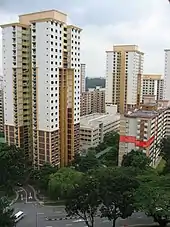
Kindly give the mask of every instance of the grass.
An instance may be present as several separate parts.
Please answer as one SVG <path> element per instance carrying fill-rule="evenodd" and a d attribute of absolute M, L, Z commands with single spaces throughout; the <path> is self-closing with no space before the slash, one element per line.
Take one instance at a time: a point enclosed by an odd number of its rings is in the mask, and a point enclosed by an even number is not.
<path fill-rule="evenodd" d="M 161 159 L 161 160 L 156 168 L 157 172 L 160 173 L 162 172 L 165 166 L 165 162 L 166 163 L 164 159 Z"/>

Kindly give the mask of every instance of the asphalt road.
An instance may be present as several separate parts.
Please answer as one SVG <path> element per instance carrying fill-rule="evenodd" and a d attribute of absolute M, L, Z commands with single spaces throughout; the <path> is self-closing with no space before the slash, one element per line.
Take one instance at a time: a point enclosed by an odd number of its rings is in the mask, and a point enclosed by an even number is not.
<path fill-rule="evenodd" d="M 70 226 L 77 227 L 84 227 L 86 226 L 83 220 L 73 219 L 67 220 L 63 220 L 66 216 L 65 212 L 64 207 L 47 207 L 34 203 L 25 203 L 25 204 L 20 202 L 13 205 L 15 209 L 15 213 L 16 212 L 20 210 L 23 211 L 26 215 L 22 220 L 17 223 L 17 227 L 66 227 Z M 136 224 L 152 224 L 153 222 L 152 218 L 148 218 L 142 213 L 135 213 L 133 216 L 125 220 L 121 219 L 117 220 L 116 226 L 120 226 L 128 226 Z M 95 222 L 95 226 L 98 227 L 104 227 L 111 226 L 111 223 L 106 219 L 101 219 L 98 217 L 96 217 Z M 52 218 L 57 219 L 59 220 L 53 221 L 47 220 L 47 218 Z"/>
<path fill-rule="evenodd" d="M 18 200 L 17 202 L 21 202 L 28 203 L 36 202 L 35 193 L 34 195 L 34 191 L 28 184 L 27 186 L 19 187 L 18 190 L 17 189 L 19 195 Z"/>

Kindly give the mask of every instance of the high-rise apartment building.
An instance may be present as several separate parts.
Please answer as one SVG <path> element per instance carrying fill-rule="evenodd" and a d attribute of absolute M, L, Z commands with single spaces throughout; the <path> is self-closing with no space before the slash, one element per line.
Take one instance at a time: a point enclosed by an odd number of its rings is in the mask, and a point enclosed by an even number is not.
<path fill-rule="evenodd" d="M 6 141 L 10 144 L 15 144 L 24 148 L 32 153 L 34 165 L 40 166 L 46 162 L 49 162 L 54 165 L 62 166 L 67 165 L 69 161 L 73 158 L 75 152 L 79 150 L 80 107 L 80 37 L 81 29 L 75 26 L 67 25 L 67 14 L 54 10 L 40 12 L 27 14 L 19 16 L 19 23 L 10 24 L 2 26 L 3 38 L 3 64 L 5 84 L 4 90 L 5 100 L 5 130 Z"/>
<path fill-rule="evenodd" d="M 154 96 L 146 97 L 146 101 L 144 97 L 144 102 L 139 109 L 133 111 L 129 111 L 121 116 L 120 125 L 120 132 L 119 155 L 119 164 L 121 164 L 124 155 L 130 152 L 132 149 L 135 150 L 141 149 L 151 160 L 151 165 L 155 167 L 160 159 L 160 146 L 158 146 L 164 137 L 169 134 L 169 114 L 168 103 L 164 103 L 163 100 L 156 102 Z"/>
<path fill-rule="evenodd" d="M 81 68 L 80 73 L 81 71 L 80 75 L 81 79 L 81 93 L 86 91 L 86 82 L 85 84 L 86 80 L 86 64 L 81 64 Z"/>
<path fill-rule="evenodd" d="M 143 77 L 143 89 L 142 98 L 145 95 L 151 95 L 155 96 L 155 100 L 162 100 L 163 98 L 163 94 L 164 80 L 163 80 L 161 75 L 149 74 L 144 74 Z"/>
<path fill-rule="evenodd" d="M 166 100 L 170 100 L 170 87 L 169 89 L 170 81 L 170 49 L 165 49 L 165 64 L 164 79 L 164 86 L 163 99 Z"/>
<path fill-rule="evenodd" d="M 142 85 L 143 63 L 143 52 L 139 51 L 138 46 L 134 45 L 118 45 L 114 46 L 112 51 L 106 51 L 107 56 L 106 59 L 106 104 L 113 104 L 118 106 L 118 112 L 123 113 L 130 108 L 136 107 L 140 103 L 142 94 Z"/>
<path fill-rule="evenodd" d="M 4 77 L 0 76 L 0 133 L 4 134 L 4 97 L 3 82 L 3 78 Z"/>
<path fill-rule="evenodd" d="M 81 116 L 87 115 L 93 113 L 105 113 L 105 89 L 98 86 L 94 89 L 92 88 L 87 91 L 82 93 L 81 95 L 81 99 L 80 112 Z"/>

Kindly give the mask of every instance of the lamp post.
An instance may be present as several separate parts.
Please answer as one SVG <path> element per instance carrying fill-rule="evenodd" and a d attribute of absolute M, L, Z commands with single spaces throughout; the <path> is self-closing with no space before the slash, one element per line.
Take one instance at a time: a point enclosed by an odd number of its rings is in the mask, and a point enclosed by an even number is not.
<path fill-rule="evenodd" d="M 44 215 L 44 213 L 36 213 L 36 227 L 38 227 L 38 216 L 40 215 Z"/>

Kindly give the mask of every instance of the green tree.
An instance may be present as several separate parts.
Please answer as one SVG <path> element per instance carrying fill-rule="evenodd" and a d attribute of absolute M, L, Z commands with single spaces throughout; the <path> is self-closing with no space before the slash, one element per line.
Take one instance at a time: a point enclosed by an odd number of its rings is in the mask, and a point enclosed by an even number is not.
<path fill-rule="evenodd" d="M 135 199 L 136 201 L 136 210 L 143 211 L 147 214 L 146 215 L 153 217 L 154 221 L 158 223 L 162 227 L 166 226 L 170 221 L 170 194 L 168 189 L 166 188 L 160 187 L 156 187 L 155 182 L 150 182 L 148 185 L 148 181 L 147 183 L 143 183 L 138 189 L 136 193 Z M 159 181 L 158 179 L 158 181 L 157 184 Z"/>
<path fill-rule="evenodd" d="M 77 181 L 82 175 L 83 174 L 71 168 L 65 168 L 67 167 L 59 169 L 56 173 L 50 175 L 49 180 L 48 190 L 49 194 L 52 199 L 65 199 L 65 198 L 71 189 L 75 187 L 74 186 Z"/>
<path fill-rule="evenodd" d="M 86 156 L 81 156 L 81 158 L 75 167 L 76 170 L 81 172 L 85 172 L 84 173 L 89 171 L 89 170 L 98 168 L 100 166 L 100 162 L 96 157 L 94 152 L 88 152 Z"/>
<path fill-rule="evenodd" d="M 143 151 L 137 150 L 138 151 L 133 150 L 127 154 L 123 156 L 122 165 L 122 166 L 127 167 L 132 167 L 141 171 L 145 170 L 149 167 L 150 163 L 150 160 Z"/>
<path fill-rule="evenodd" d="M 159 147 L 160 146 L 161 151 L 161 155 L 163 159 L 164 159 L 166 163 L 165 162 L 165 166 L 163 170 L 163 174 L 165 174 L 170 173 L 170 138 L 169 136 L 164 138 L 161 140 Z"/>
<path fill-rule="evenodd" d="M 31 182 L 36 185 L 39 189 L 46 193 L 48 189 L 48 186 L 50 175 L 56 173 L 58 169 L 57 167 L 53 166 L 49 163 L 45 163 L 40 169 L 33 169 L 32 172 L 31 177 L 32 181 Z"/>
<path fill-rule="evenodd" d="M 25 179 L 28 173 L 27 170 L 28 162 L 24 152 L 22 149 L 18 148 L 15 146 L 9 146 L 6 144 L 1 144 L 0 147 L 0 184 L 1 188 L 5 188 L 6 191 L 12 190 L 13 186 L 17 184 L 17 182 L 24 182 Z"/>
<path fill-rule="evenodd" d="M 92 176 L 88 175 L 83 175 L 72 190 L 70 190 L 66 200 L 66 211 L 69 217 L 70 216 L 76 216 L 84 220 L 87 226 L 89 227 L 93 227 L 94 225 L 95 220 L 94 219 L 98 209 L 100 202 L 98 192 L 98 182 L 96 178 Z"/>
<path fill-rule="evenodd" d="M 100 210 L 101 212 L 101 216 L 104 217 L 108 218 L 108 220 L 112 221 L 112 226 L 115 227 L 116 221 L 119 217 L 126 218 L 132 214 L 134 210 L 134 194 L 139 185 L 138 181 L 127 170 L 126 168 L 115 168 L 117 169 L 110 168 L 106 168 L 104 169 L 103 169 L 97 173 L 99 181 L 99 189 L 100 197 L 102 204 Z"/>
<path fill-rule="evenodd" d="M 103 165 L 108 166 L 106 167 L 111 167 L 119 165 L 118 164 L 118 149 L 114 148 L 116 147 L 111 147 L 113 148 L 107 153 L 102 156 L 99 159 Z"/>
<path fill-rule="evenodd" d="M 166 137 L 162 139 L 160 145 L 159 144 L 161 151 L 161 155 L 163 159 L 167 162 L 169 162 L 170 160 L 170 137 Z"/>
<path fill-rule="evenodd" d="M 112 146 L 116 148 L 118 151 L 119 147 L 119 134 L 118 133 L 113 131 L 113 132 L 106 133 L 104 137 L 104 143 L 108 146 L 106 147 L 111 146 Z"/>
<path fill-rule="evenodd" d="M 13 215 L 13 209 L 10 208 L 9 205 L 10 207 L 8 199 L 5 197 L 1 197 L 0 200 L 0 226 L 5 227 L 14 227 L 15 225 L 15 219 Z"/>

